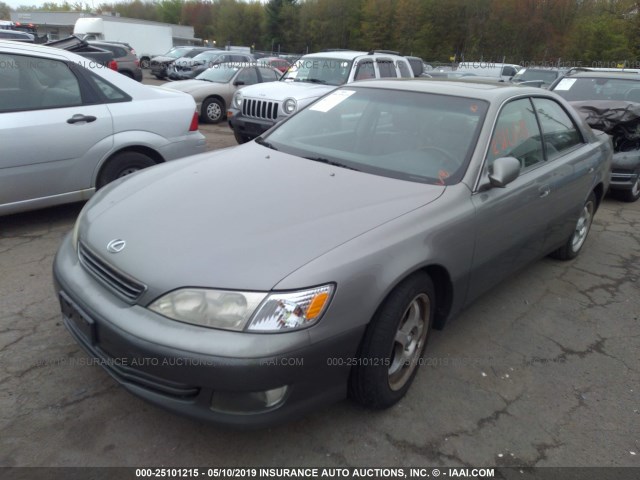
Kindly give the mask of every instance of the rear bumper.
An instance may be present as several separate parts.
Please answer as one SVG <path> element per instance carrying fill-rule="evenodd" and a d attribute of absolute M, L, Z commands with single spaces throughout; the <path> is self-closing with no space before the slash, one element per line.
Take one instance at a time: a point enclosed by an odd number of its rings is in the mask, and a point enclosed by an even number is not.
<path fill-rule="evenodd" d="M 172 160 L 197 154 L 202 153 L 206 150 L 206 139 L 203 134 L 198 131 L 192 132 L 182 137 L 173 139 L 173 141 L 159 149 L 160 153 L 165 160 Z"/>

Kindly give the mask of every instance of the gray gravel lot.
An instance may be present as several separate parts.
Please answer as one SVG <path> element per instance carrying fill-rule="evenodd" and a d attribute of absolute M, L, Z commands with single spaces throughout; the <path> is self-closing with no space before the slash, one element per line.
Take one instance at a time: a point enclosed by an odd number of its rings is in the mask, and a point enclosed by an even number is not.
<path fill-rule="evenodd" d="M 89 365 L 90 360 L 63 327 L 51 280 L 52 259 L 62 238 L 70 229 L 82 205 L 73 205 L 0 218 L 0 466 L 497 466 L 640 466 L 640 202 L 631 205 L 607 198 L 596 216 L 593 228 L 581 256 L 568 263 L 543 258 L 495 289 L 431 337 L 423 365 L 407 397 L 391 409 L 380 412 L 365 411 L 345 400 L 291 424 L 254 432 L 229 431 L 170 414 L 123 391 L 99 366 Z M 211 149 L 236 144 L 229 129 L 224 125 L 202 127 Z"/>

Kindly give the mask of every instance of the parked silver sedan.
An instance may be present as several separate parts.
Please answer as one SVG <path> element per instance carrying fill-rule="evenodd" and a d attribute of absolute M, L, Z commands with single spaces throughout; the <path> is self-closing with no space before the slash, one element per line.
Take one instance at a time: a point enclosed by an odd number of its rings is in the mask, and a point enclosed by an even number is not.
<path fill-rule="evenodd" d="M 594 133 L 558 95 L 538 89 L 439 81 L 363 81 L 334 90 L 256 140 L 237 147 L 194 157 L 141 172 L 102 190 L 84 207 L 73 230 L 62 243 L 54 263 L 55 288 L 61 303 L 64 323 L 76 340 L 127 390 L 169 410 L 228 425 L 257 427 L 287 420 L 346 396 L 370 408 L 386 408 L 403 398 L 415 377 L 431 328 L 440 328 L 466 305 L 519 268 L 549 253 L 560 259 L 574 258 L 583 248 L 594 215 L 607 187 L 612 150 L 608 135 Z M 159 215 L 148 215 L 150 204 Z"/>
<path fill-rule="evenodd" d="M 193 79 L 165 83 L 163 87 L 188 93 L 194 97 L 201 120 L 208 123 L 218 123 L 223 120 L 235 92 L 245 86 L 261 83 L 277 81 L 281 76 L 281 72 L 274 68 L 266 65 L 258 65 L 254 63 L 223 63 L 209 68 Z"/>
<path fill-rule="evenodd" d="M 0 41 L 0 215 L 88 199 L 95 190 L 120 177 L 149 166 L 205 151 L 205 138 L 199 131 L 193 98 L 181 93 L 143 85 L 71 52 L 51 47 Z"/>

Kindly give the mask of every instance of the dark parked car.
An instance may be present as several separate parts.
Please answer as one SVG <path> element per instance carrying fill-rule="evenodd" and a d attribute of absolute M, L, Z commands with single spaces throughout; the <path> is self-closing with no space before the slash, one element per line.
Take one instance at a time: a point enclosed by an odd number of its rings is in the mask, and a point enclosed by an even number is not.
<path fill-rule="evenodd" d="M 82 210 L 72 232 L 65 238 L 54 261 L 55 290 L 60 300 L 64 324 L 78 343 L 128 391 L 172 411 L 233 426 L 262 426 L 288 420 L 348 396 L 363 405 L 378 409 L 392 406 L 406 394 L 416 374 L 432 328 L 442 328 L 447 319 L 513 272 L 549 253 L 562 260 L 576 257 L 584 246 L 592 221 L 607 186 L 612 143 L 607 135 L 594 133 L 565 101 L 551 92 L 529 87 L 472 85 L 455 82 L 374 80 L 351 83 L 333 90 L 250 143 L 143 170 L 99 192 Z M 163 215 L 149 214 L 150 205 Z"/>
<path fill-rule="evenodd" d="M 555 68 L 532 68 L 528 67 L 520 70 L 515 74 L 511 80 L 513 83 L 524 84 L 541 88 L 547 88 L 565 73 L 567 69 L 562 70 Z"/>
<path fill-rule="evenodd" d="M 550 89 L 573 104 L 593 128 L 604 131 L 612 136 L 614 149 L 610 187 L 612 191 L 620 196 L 623 201 L 634 202 L 640 198 L 640 120 L 640 75 L 633 73 L 587 71 L 573 74 L 565 77 L 554 83 Z"/>
<path fill-rule="evenodd" d="M 13 41 L 30 43 L 34 43 L 34 35 L 24 32 L 6 29 L 0 29 L 0 40 L 9 40 Z"/>
<path fill-rule="evenodd" d="M 95 41 L 88 41 L 89 44 L 111 52 L 113 53 L 115 61 L 117 62 L 117 71 L 122 74 L 138 81 L 142 81 L 143 75 L 139 60 L 131 48 L 122 43 L 118 43 Z"/>
<path fill-rule="evenodd" d="M 167 70 L 172 63 L 179 58 L 192 58 L 203 52 L 213 50 L 220 50 L 216 48 L 188 46 L 177 46 L 179 47 L 174 47 L 164 55 L 153 57 L 150 61 L 150 68 L 151 72 L 156 78 L 161 79 L 167 78 Z"/>
<path fill-rule="evenodd" d="M 253 55 L 240 52 L 215 50 L 200 53 L 192 58 L 184 57 L 178 59 L 167 67 L 167 75 L 172 80 L 186 80 L 194 78 L 209 68 L 226 63 L 245 63 L 255 61 Z"/>

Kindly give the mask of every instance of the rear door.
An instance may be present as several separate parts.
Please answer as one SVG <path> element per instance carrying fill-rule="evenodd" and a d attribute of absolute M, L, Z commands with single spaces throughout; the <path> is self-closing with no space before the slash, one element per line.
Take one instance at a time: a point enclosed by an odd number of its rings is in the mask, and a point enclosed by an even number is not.
<path fill-rule="evenodd" d="M 111 115 L 104 104 L 95 104 L 95 97 L 89 102 L 89 94 L 73 71 L 65 61 L 46 58 L 0 53 L 0 63 L 11 66 L 13 70 L 12 81 L 9 85 L 0 85 L 0 184 L 0 204 L 19 202 L 31 199 L 54 196 L 89 188 L 95 166 L 111 147 L 112 124 Z"/>

